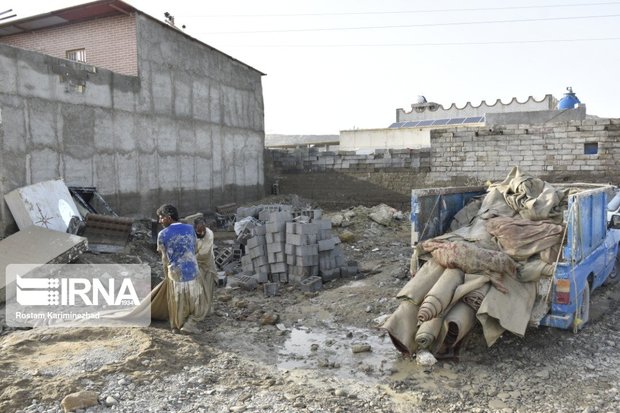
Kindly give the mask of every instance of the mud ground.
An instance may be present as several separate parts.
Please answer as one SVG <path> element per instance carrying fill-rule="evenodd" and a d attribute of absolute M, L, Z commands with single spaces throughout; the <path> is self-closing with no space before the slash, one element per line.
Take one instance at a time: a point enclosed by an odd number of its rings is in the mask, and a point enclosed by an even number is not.
<path fill-rule="evenodd" d="M 402 358 L 378 324 L 397 307 L 396 292 L 406 283 L 410 252 L 410 228 L 406 218 L 386 226 L 371 222 L 359 208 L 347 227 L 334 230 L 353 233 L 353 240 L 343 245 L 347 258 L 357 260 L 361 270 L 357 276 L 333 281 L 317 293 L 304 293 L 294 286 L 283 285 L 276 297 L 265 297 L 261 291 L 247 291 L 237 288 L 217 288 L 215 312 L 202 323 L 199 335 L 172 334 L 166 323 L 155 323 L 149 328 L 98 329 L 59 329 L 3 330 L 0 336 L 0 412 L 61 412 L 60 402 L 66 394 L 86 389 L 98 392 L 100 404 L 82 411 L 89 412 L 245 412 L 588 412 L 620 413 L 620 285 L 608 285 L 592 293 L 591 321 L 579 334 L 548 328 L 531 328 L 523 338 L 507 334 L 489 349 L 478 330 L 472 332 L 456 357 L 441 360 L 429 369 L 419 366 L 414 359 Z M 158 257 L 142 243 L 136 242 L 129 251 L 156 267 Z M 101 257 L 84 257 L 85 262 L 96 261 Z M 369 347 L 370 351 L 356 352 L 352 350 Z"/>

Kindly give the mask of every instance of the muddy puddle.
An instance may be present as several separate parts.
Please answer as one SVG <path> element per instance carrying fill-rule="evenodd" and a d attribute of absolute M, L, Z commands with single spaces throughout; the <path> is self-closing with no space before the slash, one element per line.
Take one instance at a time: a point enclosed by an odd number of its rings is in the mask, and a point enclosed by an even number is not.
<path fill-rule="evenodd" d="M 276 364 L 279 369 L 284 370 L 304 369 L 309 370 L 322 370 L 329 371 L 330 376 L 336 376 L 342 378 L 370 379 L 383 380 L 398 370 L 397 364 L 403 362 L 402 358 L 395 349 L 387 335 L 381 336 L 376 331 L 351 328 L 300 328 L 291 328 L 287 333 L 287 339 L 279 349 Z"/>

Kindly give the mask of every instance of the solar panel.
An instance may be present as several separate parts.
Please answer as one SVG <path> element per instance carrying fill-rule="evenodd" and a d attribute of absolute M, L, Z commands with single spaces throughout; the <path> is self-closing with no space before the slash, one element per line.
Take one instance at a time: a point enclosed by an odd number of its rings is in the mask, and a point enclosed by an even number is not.
<path fill-rule="evenodd" d="M 389 127 L 390 128 L 400 128 L 403 122 L 394 122 L 396 123 L 392 123 Z"/>
<path fill-rule="evenodd" d="M 449 119 L 438 119 L 433 122 L 433 126 L 438 125 L 446 125 L 448 123 Z"/>
<path fill-rule="evenodd" d="M 413 127 L 419 122 L 415 121 L 407 121 L 409 122 L 405 122 L 402 126 L 403 127 Z"/>
<path fill-rule="evenodd" d="M 483 121 L 484 117 L 469 117 L 464 120 L 464 123 L 479 123 Z"/>
<path fill-rule="evenodd" d="M 423 120 L 418 123 L 418 126 L 430 126 L 435 121 L 433 120 Z"/>
<path fill-rule="evenodd" d="M 447 124 L 449 125 L 458 124 L 462 124 L 465 119 L 466 118 L 452 118 L 451 120 L 450 118 Z"/>

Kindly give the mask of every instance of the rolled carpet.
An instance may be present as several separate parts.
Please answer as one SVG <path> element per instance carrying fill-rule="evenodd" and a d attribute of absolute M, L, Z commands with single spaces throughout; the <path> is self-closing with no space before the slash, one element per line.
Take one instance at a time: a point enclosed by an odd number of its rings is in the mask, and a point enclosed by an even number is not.
<path fill-rule="evenodd" d="M 444 319 L 444 327 L 446 330 L 446 336 L 443 343 L 449 347 L 453 347 L 473 328 L 476 318 L 476 312 L 468 305 L 461 301 L 460 301 L 450 310 Z"/>
<path fill-rule="evenodd" d="M 407 299 L 413 301 L 415 304 L 420 305 L 426 295 L 441 276 L 445 268 L 438 264 L 432 259 L 424 264 L 419 270 L 398 293 L 396 297 L 402 299 Z"/>
<path fill-rule="evenodd" d="M 443 320 L 440 318 L 435 318 L 421 324 L 418 328 L 415 338 L 415 341 L 420 349 L 427 349 L 433 352 L 440 345 L 442 340 Z"/>
<path fill-rule="evenodd" d="M 417 348 L 417 344 L 415 341 L 415 336 L 418 328 L 417 315 L 419 306 L 409 300 L 402 300 L 399 306 L 393 314 L 382 324 L 380 328 L 387 330 L 391 340 L 395 347 L 402 353 L 410 356 L 416 352 Z"/>
<path fill-rule="evenodd" d="M 421 305 L 418 314 L 418 321 L 423 322 L 430 320 L 438 316 L 450 303 L 457 287 L 463 283 L 464 279 L 464 273 L 459 269 L 446 269 L 442 274 L 440 278 L 430 290 L 424 299 Z"/>

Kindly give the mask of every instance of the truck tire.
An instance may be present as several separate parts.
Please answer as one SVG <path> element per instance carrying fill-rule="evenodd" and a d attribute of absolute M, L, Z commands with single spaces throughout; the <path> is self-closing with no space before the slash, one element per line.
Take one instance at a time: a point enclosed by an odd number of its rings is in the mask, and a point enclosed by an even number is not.
<path fill-rule="evenodd" d="M 582 329 L 588 321 L 589 317 L 590 301 L 590 283 L 586 280 L 586 284 L 578 299 L 576 311 L 574 316 L 572 328 L 574 334 Z"/>

